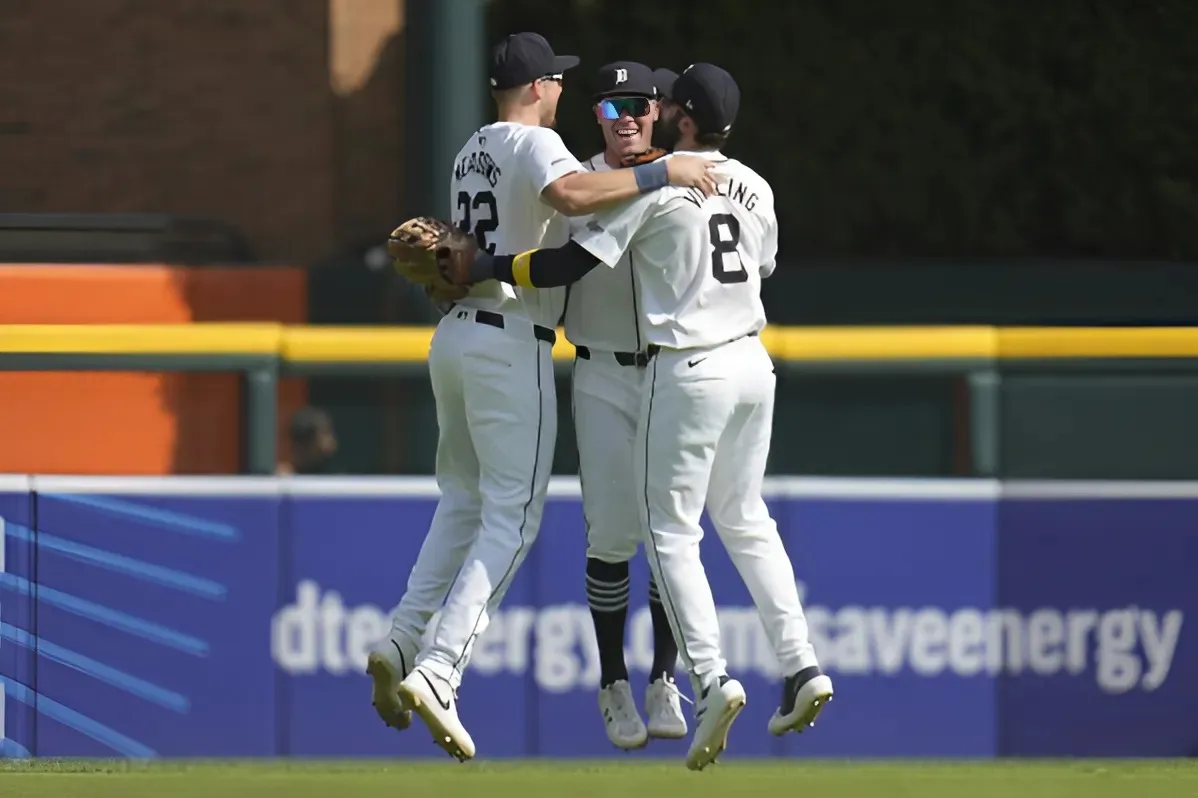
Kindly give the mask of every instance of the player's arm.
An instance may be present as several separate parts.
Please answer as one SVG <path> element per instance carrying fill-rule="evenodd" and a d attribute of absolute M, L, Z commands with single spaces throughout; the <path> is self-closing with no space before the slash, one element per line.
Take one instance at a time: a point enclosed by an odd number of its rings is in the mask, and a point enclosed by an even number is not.
<path fill-rule="evenodd" d="M 697 188 L 709 196 L 716 192 L 715 178 L 710 173 L 714 166 L 710 161 L 692 156 L 677 156 L 672 158 L 663 158 L 629 168 L 600 172 L 575 172 L 559 178 L 546 186 L 541 195 L 545 202 L 564 215 L 575 216 L 593 213 L 610 205 L 661 189 L 669 185 Z"/>
<path fill-rule="evenodd" d="M 555 287 L 568 285 L 579 280 L 601 263 L 613 268 L 639 232 L 652 226 L 661 209 L 657 198 L 645 197 L 616 207 L 599 214 L 575 234 L 567 244 L 560 248 L 532 250 L 512 256 L 489 256 L 481 252 L 471 265 L 470 279 L 474 282 L 493 279 L 527 288 Z"/>
<path fill-rule="evenodd" d="M 557 211 L 567 216 L 587 215 L 619 202 L 652 192 L 669 185 L 695 187 L 709 195 L 714 194 L 717 187 L 710 160 L 692 156 L 686 157 L 662 158 L 630 168 L 603 172 L 586 171 L 569 151 L 555 131 L 541 128 L 529 133 L 526 142 L 524 168 L 530 176 L 541 199 Z"/>
<path fill-rule="evenodd" d="M 492 279 L 526 288 L 549 288 L 569 285 L 579 280 L 603 261 L 572 240 L 560 248 L 531 250 L 517 255 L 493 256 L 480 252 L 470 267 L 470 278 L 474 283 Z"/>
<path fill-rule="evenodd" d="M 778 228 L 776 216 L 771 212 L 767 219 L 765 240 L 759 272 L 761 278 L 765 279 L 771 276 L 775 270 L 778 250 Z"/>

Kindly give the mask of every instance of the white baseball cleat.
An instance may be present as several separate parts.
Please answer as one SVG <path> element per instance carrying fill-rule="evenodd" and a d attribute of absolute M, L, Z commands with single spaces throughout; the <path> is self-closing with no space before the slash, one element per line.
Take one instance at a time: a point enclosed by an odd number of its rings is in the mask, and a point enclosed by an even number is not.
<path fill-rule="evenodd" d="M 833 687 L 831 679 L 822 673 L 817 665 L 803 669 L 784 680 L 780 706 L 769 720 L 768 729 L 771 734 L 780 736 L 791 730 L 801 733 L 806 729 L 812 726 L 824 707 L 833 698 Z"/>
<path fill-rule="evenodd" d="M 684 739 L 688 731 L 688 726 L 681 707 L 681 695 L 674 681 L 663 676 L 652 682 L 646 690 L 644 707 L 648 736 L 652 738 L 665 739 Z"/>
<path fill-rule="evenodd" d="M 399 686 L 398 691 L 401 699 L 425 723 L 437 744 L 453 757 L 463 762 L 474 757 L 476 750 L 473 740 L 460 720 L 456 708 L 456 693 L 448 682 L 424 667 L 417 666 Z"/>
<path fill-rule="evenodd" d="M 398 730 L 405 730 L 412 724 L 411 711 L 400 698 L 398 690 L 400 684 L 409 674 L 419 649 L 418 645 L 393 633 L 371 649 L 368 658 L 366 672 L 372 679 L 372 704 L 380 718 L 389 726 Z"/>
<path fill-rule="evenodd" d="M 698 771 L 715 762 L 721 753 L 725 750 L 731 725 L 744 707 L 746 702 L 746 694 L 741 684 L 725 675 L 706 689 L 700 697 L 696 714 L 698 725 L 686 758 L 687 769 Z"/>
<path fill-rule="evenodd" d="M 648 740 L 648 732 L 637 710 L 629 683 L 625 680 L 619 680 L 599 690 L 598 697 L 598 705 L 603 718 L 607 735 L 613 744 L 622 750 L 634 750 L 645 746 Z"/>

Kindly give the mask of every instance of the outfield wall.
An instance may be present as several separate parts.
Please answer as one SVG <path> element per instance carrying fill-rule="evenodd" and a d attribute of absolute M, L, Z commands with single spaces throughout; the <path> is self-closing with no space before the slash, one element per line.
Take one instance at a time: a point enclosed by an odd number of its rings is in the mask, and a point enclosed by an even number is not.
<path fill-rule="evenodd" d="M 798 573 L 818 653 L 837 683 L 837 698 L 811 733 L 773 739 L 764 728 L 777 699 L 777 668 L 746 592 L 714 535 L 704 540 L 704 558 L 716 595 L 730 671 L 745 684 L 750 699 L 730 743 L 733 756 L 904 757 L 1081 756 L 1188 756 L 1198 751 L 1198 600 L 1198 483 L 1005 483 L 972 481 L 779 479 L 771 482 L 768 497 Z M 435 485 L 428 479 L 250 478 L 91 478 L 0 476 L 0 680 L 0 752 L 9 756 L 439 756 L 421 727 L 400 735 L 382 725 L 370 707 L 364 667 L 367 645 L 385 631 L 435 506 Z M 583 587 L 584 535 L 575 480 L 554 481 L 539 540 L 477 650 L 461 694 L 462 713 L 483 757 L 598 757 L 618 755 L 604 735 L 593 698 L 599 672 Z M 645 565 L 637 558 L 627 657 L 639 691 L 652 656 Z M 682 756 L 685 743 L 655 742 L 640 755 Z"/>

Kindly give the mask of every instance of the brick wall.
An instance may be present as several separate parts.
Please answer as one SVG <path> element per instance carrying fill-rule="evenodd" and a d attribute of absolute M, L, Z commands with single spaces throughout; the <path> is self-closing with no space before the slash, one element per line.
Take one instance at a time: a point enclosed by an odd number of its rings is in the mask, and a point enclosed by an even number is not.
<path fill-rule="evenodd" d="M 402 174 L 402 128 L 400 110 L 404 63 L 403 0 L 330 0 L 331 52 L 331 80 L 335 95 L 333 113 L 335 177 L 333 210 L 338 239 L 350 245 L 382 240 L 399 221 Z"/>
<path fill-rule="evenodd" d="M 367 79 L 336 94 L 330 83 L 330 41 L 354 49 L 355 42 L 380 39 L 360 21 L 363 9 L 382 9 L 383 25 L 398 0 L 356 0 L 357 31 L 335 35 L 347 14 L 330 12 L 330 0 L 0 0 L 0 212 L 167 212 L 218 217 L 240 225 L 266 260 L 302 263 L 327 253 L 338 243 L 395 217 L 398 164 L 398 64 L 393 41 L 383 73 Z M 368 92 L 391 101 L 385 109 L 337 110 Z"/>

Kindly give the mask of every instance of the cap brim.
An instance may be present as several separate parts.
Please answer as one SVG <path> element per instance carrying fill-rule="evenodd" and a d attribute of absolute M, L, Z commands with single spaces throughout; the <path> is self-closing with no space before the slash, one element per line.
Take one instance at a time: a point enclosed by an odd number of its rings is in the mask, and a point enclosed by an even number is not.
<path fill-rule="evenodd" d="M 559 74 L 580 64 L 580 58 L 572 55 L 560 55 L 554 57 L 553 66 L 553 74 Z"/>
<path fill-rule="evenodd" d="M 656 69 L 653 74 L 655 83 L 659 94 L 668 98 L 672 97 L 674 84 L 680 75 L 668 69 Z"/>
<path fill-rule="evenodd" d="M 656 95 L 652 93 L 630 89 L 615 89 L 608 91 L 595 93 L 592 98 L 597 101 L 608 98 L 615 97 L 645 97 L 649 99 L 655 99 Z"/>

